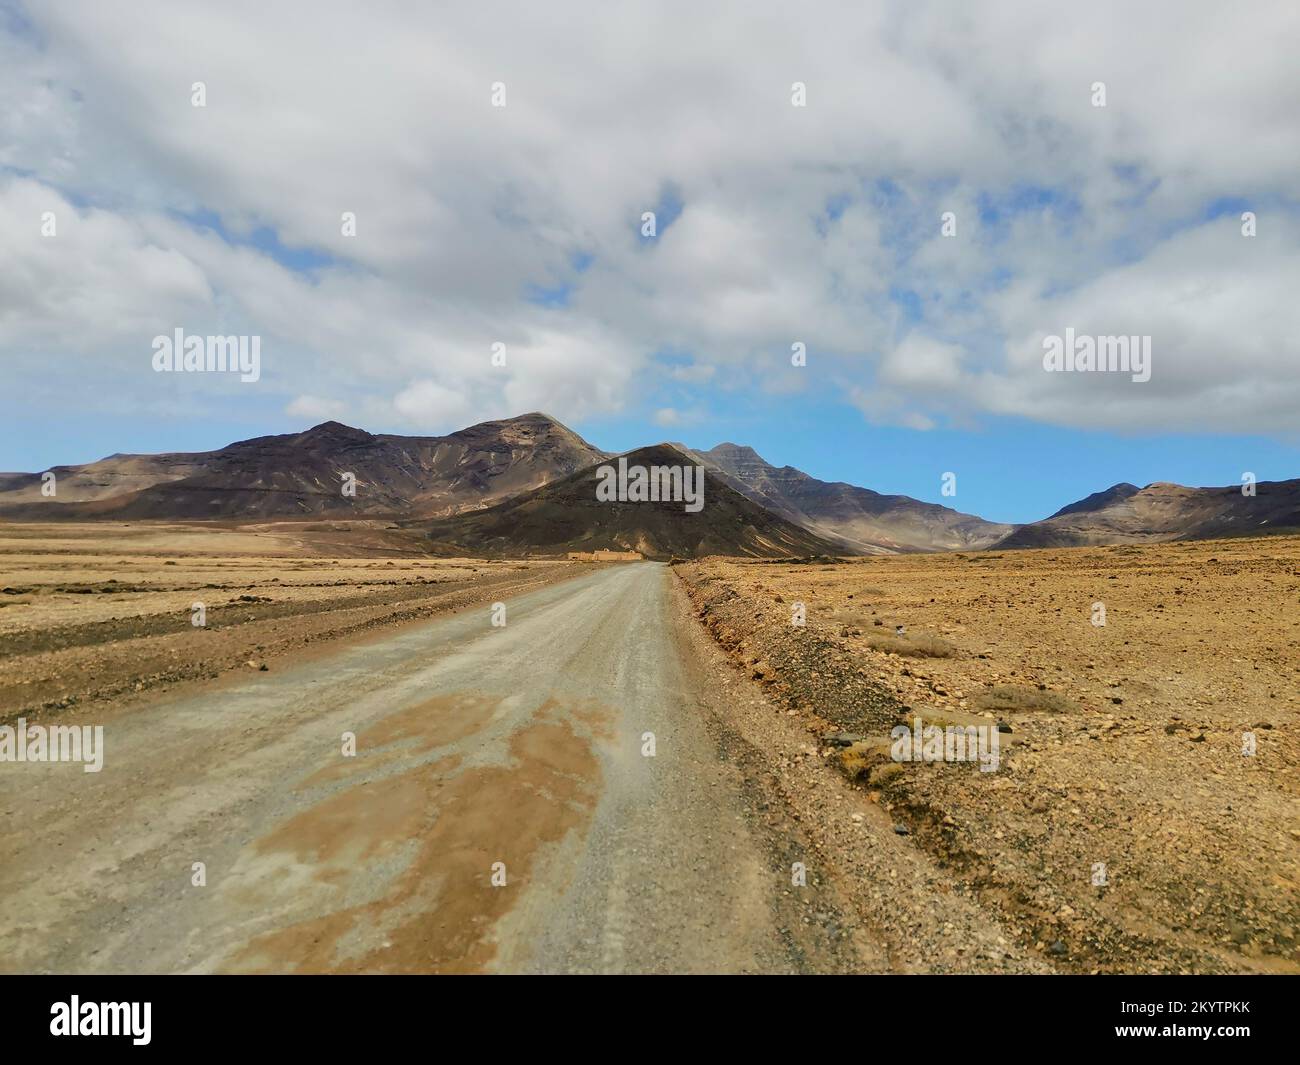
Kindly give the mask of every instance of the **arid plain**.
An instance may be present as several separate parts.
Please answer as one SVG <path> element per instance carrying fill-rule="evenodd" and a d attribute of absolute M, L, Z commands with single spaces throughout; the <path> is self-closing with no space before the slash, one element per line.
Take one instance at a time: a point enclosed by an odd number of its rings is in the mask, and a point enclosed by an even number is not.
<path fill-rule="evenodd" d="M 175 523 L 0 524 L 0 719 L 79 709 L 186 681 L 212 679 L 227 672 L 274 667 L 276 659 L 318 645 L 516 595 L 575 572 L 572 564 L 551 561 L 515 562 L 425 558 L 413 538 L 380 521 L 217 526 Z"/>
<path fill-rule="evenodd" d="M 932 858 L 998 912 L 1025 945 L 1078 971 L 1298 971 L 1300 963 L 1300 538 L 1278 537 L 1174 544 L 880 557 L 810 565 L 710 559 L 680 567 L 701 617 L 739 666 L 817 737 L 820 760 L 859 781 Z M 889 757 L 889 729 L 919 717 L 928 723 L 1001 723 L 1002 767 L 987 775 L 971 764 L 896 763 Z M 804 604 L 806 627 L 791 624 L 795 603 Z"/>
<path fill-rule="evenodd" d="M 1300 538 L 1274 537 L 1155 545 L 791 560 L 700 559 L 670 567 L 697 619 L 731 660 L 710 728 L 740 728 L 758 749 L 770 721 L 772 744 L 754 756 L 755 817 L 794 821 L 839 900 L 836 918 L 899 955 L 888 928 L 901 898 L 899 885 L 859 882 L 844 855 L 880 853 L 879 831 L 911 850 L 934 901 L 948 892 L 989 920 L 987 940 L 963 965 L 1111 972 L 1300 972 L 1300 608 Z M 516 598 L 602 567 L 553 559 L 495 560 L 429 557 L 414 536 L 382 520 L 234 525 L 136 522 L 0 526 L 0 719 L 84 724 L 128 713 L 170 689 L 201 691 L 228 678 L 284 669 L 407 626 Z M 889 756 L 889 729 L 919 717 L 928 723 L 991 724 L 1001 728 L 1002 764 L 990 774 L 971 764 L 899 763 Z M 921 951 L 936 958 L 965 932 L 939 929 Z"/>

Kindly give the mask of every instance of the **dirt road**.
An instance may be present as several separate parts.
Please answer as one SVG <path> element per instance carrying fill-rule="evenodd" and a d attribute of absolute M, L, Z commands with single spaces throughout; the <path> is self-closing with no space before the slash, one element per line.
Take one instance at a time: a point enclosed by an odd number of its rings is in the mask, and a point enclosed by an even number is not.
<path fill-rule="evenodd" d="M 889 969 L 888 953 L 813 859 L 813 848 L 745 762 L 753 752 L 718 723 L 719 673 L 690 650 L 667 567 L 647 563 L 600 570 L 508 601 L 503 627 L 481 608 L 294 665 L 104 716 L 105 766 L 96 775 L 75 764 L 0 763 L 0 966 L 9 971 L 113 972 L 298 971 L 857 971 Z M 811 867 L 804 888 L 791 883 L 799 861 Z"/>

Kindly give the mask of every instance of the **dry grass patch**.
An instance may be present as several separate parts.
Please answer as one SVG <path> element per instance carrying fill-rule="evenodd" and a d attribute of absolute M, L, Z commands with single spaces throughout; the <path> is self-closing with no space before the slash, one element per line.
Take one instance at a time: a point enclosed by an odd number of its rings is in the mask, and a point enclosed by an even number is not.
<path fill-rule="evenodd" d="M 1025 713 L 1040 712 L 1066 714 L 1080 712 L 1080 707 L 1075 702 L 1057 692 L 1012 685 L 996 685 L 976 697 L 974 703 L 977 709 L 999 713 Z"/>
<path fill-rule="evenodd" d="M 865 632 L 862 637 L 869 647 L 875 650 L 897 654 L 904 657 L 921 658 L 951 658 L 957 655 L 958 649 L 955 645 L 939 637 L 924 633 L 906 633 L 901 636 L 886 632 Z"/>
<path fill-rule="evenodd" d="M 851 781 L 867 777 L 873 769 L 889 764 L 893 764 L 891 757 L 891 740 L 886 737 L 861 740 L 834 752 L 833 762 Z"/>

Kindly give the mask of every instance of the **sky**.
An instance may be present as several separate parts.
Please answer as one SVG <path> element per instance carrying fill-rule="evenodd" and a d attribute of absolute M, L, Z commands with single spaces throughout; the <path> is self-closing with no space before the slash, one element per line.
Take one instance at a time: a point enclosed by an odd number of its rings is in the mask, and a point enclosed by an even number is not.
<path fill-rule="evenodd" d="M 1119 481 L 1205 485 L 1300 477 L 1300 8 L 1292 2 L 881 4 L 366 4 L 123 2 L 0 3 L 0 469 L 34 471 L 120 452 L 200 450 L 335 419 L 377 432 L 440 434 L 488 419 L 544 410 L 608 451 L 670 439 L 704 449 L 727 439 L 818 476 L 942 503 L 994 520 L 1026 522 Z M 155 371 L 153 339 L 185 334 L 260 337 L 260 376 Z M 1045 343 L 1069 335 L 1150 337 L 1150 374 L 1045 369 Z M 956 496 L 939 494 L 944 473 L 956 474 Z"/>

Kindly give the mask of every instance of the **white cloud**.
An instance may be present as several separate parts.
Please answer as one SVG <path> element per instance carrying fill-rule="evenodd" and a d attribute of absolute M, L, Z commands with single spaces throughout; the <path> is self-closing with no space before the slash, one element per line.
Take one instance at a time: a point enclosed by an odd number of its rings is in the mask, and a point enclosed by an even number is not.
<path fill-rule="evenodd" d="M 838 394 L 874 419 L 921 428 L 977 415 L 1016 414 L 1069 425 L 1286 431 L 1300 397 L 1294 160 L 1300 157 L 1299 13 L 1291 2 L 1253 4 L 1248 19 L 1215 3 L 1094 3 L 1062 10 L 1029 3 L 790 6 L 631 4 L 577 8 L 478 5 L 432 10 L 394 3 L 347 9 L 245 3 L 92 5 L 58 1 L 34 6 L 0 46 L 0 361 L 6 387 L 55 397 L 65 412 L 111 407 L 163 413 L 237 394 L 142 372 L 151 336 L 173 328 L 263 335 L 263 391 L 281 411 L 421 428 L 539 409 L 570 419 L 681 403 L 653 386 Z M 1156 366 L 1147 386 L 1042 373 L 1038 337 L 1064 327 L 1153 334 Z M 1241 199 L 1260 212 L 1260 236 L 1234 239 L 1232 215 L 1204 223 L 1208 205 Z M 641 211 L 661 208 L 669 189 L 685 207 L 650 246 L 637 239 Z M 306 272 L 280 265 L 266 250 L 265 230 L 320 262 Z M 809 366 L 793 374 L 787 355 L 794 340 L 808 344 Z M 39 213 L 59 214 L 58 238 L 39 237 Z M 789 106 L 793 80 L 808 83 L 808 107 Z M 939 236 L 942 211 L 958 213 L 958 236 Z M 1108 107 L 1091 107 L 1090 84 L 1107 82 Z M 490 107 L 489 86 L 506 82 L 508 107 Z M 656 360 L 666 350 L 695 357 L 694 368 Z M 185 218 L 218 219 L 233 243 Z M 207 108 L 190 106 L 192 82 L 206 83 Z M 537 288 L 560 294 L 548 307 L 523 298 Z M 356 212 L 357 236 L 340 234 L 341 212 Z M 506 367 L 488 361 L 495 341 L 508 345 Z"/>
<path fill-rule="evenodd" d="M 879 379 L 887 384 L 945 391 L 958 387 L 962 379 L 962 354 L 960 348 L 914 332 L 888 353 L 882 362 Z"/>
<path fill-rule="evenodd" d="M 1144 260 L 1108 271 L 1077 290 L 1052 295 L 1018 289 L 997 304 L 1007 341 L 1007 369 L 987 375 L 980 388 L 988 409 L 1044 418 L 1057 423 L 1085 427 L 1180 429 L 1210 426 L 1245 432 L 1293 428 L 1300 399 L 1300 324 L 1293 296 L 1300 288 L 1300 227 L 1270 217 L 1258 237 L 1243 237 L 1237 217 L 1228 216 L 1178 234 L 1156 246 Z M 1067 328 L 1092 336 L 1133 335 L 1151 337 L 1151 380 L 1136 383 L 1129 374 L 1047 373 L 1042 368 L 1044 335 L 1063 335 Z"/>
<path fill-rule="evenodd" d="M 318 422 L 335 419 L 344 413 L 344 405 L 340 402 L 311 395 L 303 395 L 295 398 L 286 407 L 286 413 L 294 417 L 305 419 L 312 422 Z"/>
<path fill-rule="evenodd" d="M 395 397 L 394 406 L 399 414 L 410 423 L 430 429 L 451 429 L 462 423 L 468 411 L 465 398 L 459 391 L 448 388 L 432 380 L 421 380 L 412 383 Z"/>

